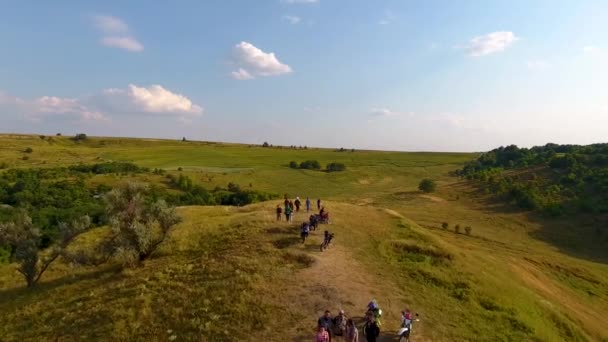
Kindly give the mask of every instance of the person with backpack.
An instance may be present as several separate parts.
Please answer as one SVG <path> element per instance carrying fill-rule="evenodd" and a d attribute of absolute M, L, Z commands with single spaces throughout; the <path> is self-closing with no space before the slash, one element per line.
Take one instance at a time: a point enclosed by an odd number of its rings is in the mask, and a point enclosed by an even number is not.
<path fill-rule="evenodd" d="M 294 203 L 295 204 L 296 212 L 299 212 L 300 206 L 301 206 L 301 202 L 299 198 L 300 197 L 296 197 L 296 199 Z"/>
<path fill-rule="evenodd" d="M 310 227 L 308 222 L 303 222 L 301 228 L 301 235 L 302 243 L 304 244 L 309 234 L 309 231 Z"/>
<path fill-rule="evenodd" d="M 319 327 L 323 327 L 326 331 L 329 337 L 328 342 L 331 342 L 331 338 L 332 338 L 331 334 L 332 324 L 331 312 L 328 310 L 326 310 L 323 316 L 321 316 L 318 320 L 318 325 Z"/>
<path fill-rule="evenodd" d="M 380 329 L 376 322 L 372 313 L 369 311 L 366 315 L 366 321 L 363 328 L 363 334 L 365 337 L 367 342 L 376 342 L 378 337 L 380 333 Z"/>
<path fill-rule="evenodd" d="M 290 222 L 291 214 L 291 210 L 292 210 L 290 206 L 286 206 L 284 211 L 287 223 L 288 222 Z"/>
<path fill-rule="evenodd" d="M 282 207 L 281 209 L 280 205 L 277 205 L 276 209 L 277 221 L 281 221 L 282 213 Z"/>
<path fill-rule="evenodd" d="M 306 206 L 306 208 L 307 214 L 310 210 L 311 202 L 309 198 L 307 197 L 305 202 Z"/>
<path fill-rule="evenodd" d="M 316 229 L 318 225 L 318 220 L 316 216 L 316 215 L 312 214 L 314 215 L 310 215 L 309 220 L 310 229 L 314 231 L 316 231 Z"/>
<path fill-rule="evenodd" d="M 319 211 L 321 208 L 321 200 L 319 199 L 317 201 L 317 205 Z"/>
<path fill-rule="evenodd" d="M 345 314 L 344 310 L 340 310 L 338 315 L 333 319 L 333 335 L 338 336 L 344 336 L 346 331 L 346 326 L 347 318 Z"/>

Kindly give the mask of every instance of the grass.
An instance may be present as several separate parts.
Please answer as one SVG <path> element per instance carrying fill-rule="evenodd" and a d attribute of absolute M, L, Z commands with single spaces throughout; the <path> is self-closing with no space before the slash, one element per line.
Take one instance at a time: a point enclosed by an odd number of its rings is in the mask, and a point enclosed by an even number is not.
<path fill-rule="evenodd" d="M 294 150 L 230 144 L 113 138 L 92 138 L 79 144 L 64 137 L 51 137 L 0 135 L 0 161 L 11 167 L 42 167 L 113 160 L 129 161 L 152 168 L 162 168 L 177 174 L 177 167 L 207 189 L 233 182 L 254 189 L 322 199 L 332 218 L 332 224 L 313 232 L 304 246 L 300 243 L 297 225 L 306 216 L 298 213 L 294 225 L 274 221 L 275 201 L 243 207 L 182 207 L 178 213 L 184 218 L 158 253 L 140 268 L 122 270 L 111 264 L 96 268 L 75 268 L 62 262 L 53 265 L 35 290 L 27 290 L 11 265 L 0 265 L 0 334 L 3 340 L 209 340 L 220 341 L 257 340 L 274 341 L 311 340 L 315 319 L 327 308 L 335 311 L 341 308 L 359 320 L 369 299 L 376 298 L 385 311 L 383 331 L 388 335 L 397 329 L 401 309 L 408 307 L 422 315 L 413 333 L 417 340 L 552 341 L 600 341 L 608 339 L 605 315 L 608 310 L 608 270 L 606 248 L 593 239 L 578 237 L 575 250 L 565 250 L 553 241 L 568 238 L 577 221 L 558 222 L 536 218 L 492 204 L 466 184 L 448 175 L 474 154 L 376 152 L 372 151 L 338 152 L 327 149 Z M 330 173 L 287 168 L 290 160 L 312 160 L 345 163 L 347 171 Z M 162 185 L 163 177 L 154 175 L 129 176 L 107 175 L 89 177 L 88 184 L 116 184 L 133 178 Z M 324 228 L 336 233 L 335 243 L 324 253 L 318 250 Z M 438 186 L 436 193 L 422 194 L 416 190 L 422 178 L 436 179 Z M 81 237 L 75 248 L 84 248 L 104 233 L 103 227 Z M 454 233 L 454 224 L 472 227 L 472 235 Z M 33 148 L 28 160 L 21 160 L 27 147 Z M 442 230 L 441 222 L 449 222 L 449 230 Z"/>

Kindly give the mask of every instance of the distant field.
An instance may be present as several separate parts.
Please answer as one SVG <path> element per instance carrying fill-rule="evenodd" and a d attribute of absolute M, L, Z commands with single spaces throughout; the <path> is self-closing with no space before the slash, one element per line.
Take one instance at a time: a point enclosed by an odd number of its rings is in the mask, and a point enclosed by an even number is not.
<path fill-rule="evenodd" d="M 303 247 L 298 241 L 297 224 L 307 216 L 299 213 L 293 225 L 274 222 L 272 201 L 244 207 L 183 207 L 178 210 L 184 219 L 159 254 L 140 268 L 121 272 L 113 266 L 73 269 L 59 262 L 44 276 L 38 289 L 27 290 L 11 265 L 0 265 L 0 335 L 3 340 L 63 340 L 120 339 L 149 340 L 155 337 L 165 340 L 264 341 L 310 341 L 317 316 L 328 307 L 335 312 L 340 308 L 359 319 L 367 302 L 375 297 L 385 309 L 383 341 L 391 341 L 399 320 L 399 312 L 407 306 L 421 314 L 421 321 L 414 329 L 415 341 L 608 341 L 608 253 L 575 222 L 566 220 L 548 220 L 493 204 L 463 181 L 450 175 L 476 154 L 357 151 L 338 152 L 330 149 L 293 149 L 214 143 L 112 138 L 91 138 L 78 144 L 65 137 L 0 135 L 0 160 L 7 168 L 46 167 L 105 161 L 131 161 L 141 166 L 186 174 L 208 189 L 231 182 L 259 190 L 323 200 L 334 221 L 331 225 L 320 227 L 336 232 L 335 245 L 322 254 L 318 249 L 321 232 L 316 232 Z M 289 161 L 318 160 L 323 166 L 331 162 L 345 163 L 347 171 L 332 173 L 288 168 Z M 89 184 L 114 184 L 133 179 L 162 184 L 163 176 L 145 174 L 140 176 L 107 175 L 90 177 Z M 427 195 L 416 191 L 421 178 L 437 179 L 438 191 Z M 572 242 L 573 246 L 567 253 L 538 234 Z M 94 240 L 104 227 L 82 236 L 80 247 Z M 473 228 L 470 236 L 463 233 L 466 226 Z M 461 234 L 454 233 L 456 223 L 461 226 Z M 441 229 L 442 222 L 448 223 L 449 229 Z"/>

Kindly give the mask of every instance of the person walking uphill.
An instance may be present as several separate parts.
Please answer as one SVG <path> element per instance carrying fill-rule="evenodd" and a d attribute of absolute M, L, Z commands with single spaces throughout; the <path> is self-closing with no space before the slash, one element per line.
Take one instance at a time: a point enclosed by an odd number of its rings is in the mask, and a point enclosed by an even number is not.
<path fill-rule="evenodd" d="M 294 203 L 295 204 L 296 212 L 299 212 L 301 204 L 301 202 L 299 198 L 300 197 L 296 197 L 296 199 Z"/>
<path fill-rule="evenodd" d="M 282 213 L 282 207 L 281 209 L 280 205 L 277 205 L 276 209 L 277 221 L 281 221 Z"/>
<path fill-rule="evenodd" d="M 363 328 L 363 334 L 365 337 L 367 342 L 376 342 L 378 337 L 380 333 L 380 329 L 375 320 L 372 313 L 368 312 L 366 316 L 366 320 L 365 324 Z"/>
<path fill-rule="evenodd" d="M 309 212 L 310 210 L 311 202 L 309 198 L 307 197 L 305 202 L 306 206 L 306 211 Z"/>
<path fill-rule="evenodd" d="M 326 310 L 323 316 L 321 316 L 318 320 L 318 325 L 319 327 L 323 327 L 327 332 L 329 336 L 328 342 L 331 342 L 331 330 L 333 325 L 332 321 L 331 312 L 328 310 Z"/>
<path fill-rule="evenodd" d="M 346 330 L 344 338 L 345 338 L 345 342 L 359 342 L 359 333 L 357 328 L 352 319 L 348 319 L 346 325 Z"/>
<path fill-rule="evenodd" d="M 319 199 L 317 201 L 317 205 L 319 211 L 321 208 L 321 200 Z"/>
<path fill-rule="evenodd" d="M 292 210 L 290 206 L 286 206 L 284 212 L 286 219 L 287 222 L 289 222 L 291 217 Z"/>

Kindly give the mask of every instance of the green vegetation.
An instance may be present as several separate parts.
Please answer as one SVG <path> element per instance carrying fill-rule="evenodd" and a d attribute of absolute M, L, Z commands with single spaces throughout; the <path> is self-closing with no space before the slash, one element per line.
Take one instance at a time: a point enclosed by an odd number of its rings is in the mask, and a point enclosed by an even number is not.
<path fill-rule="evenodd" d="M 307 160 L 303 162 L 302 161 L 299 165 L 299 168 L 302 169 L 318 170 L 321 168 L 321 164 L 316 160 Z"/>
<path fill-rule="evenodd" d="M 333 162 L 335 163 L 331 163 L 327 164 L 326 170 L 329 172 L 339 172 L 347 170 L 345 164 L 341 163 L 339 163 Z"/>
<path fill-rule="evenodd" d="M 427 193 L 434 192 L 436 188 L 436 183 L 434 180 L 428 179 L 423 179 L 420 183 L 418 189 L 423 192 Z"/>
<path fill-rule="evenodd" d="M 606 244 L 594 231 L 597 216 L 578 211 L 576 217 L 565 215 L 553 219 L 509 209 L 488 199 L 492 192 L 476 191 L 484 182 L 461 171 L 475 154 L 373 152 L 337 153 L 335 149 L 286 148 L 190 141 L 88 137 L 78 142 L 66 137 L 0 136 L 0 159 L 8 165 L 0 173 L 4 183 L 0 212 L 3 222 L 15 221 L 17 209 L 29 208 L 33 226 L 41 229 L 45 220 L 35 221 L 43 207 L 17 204 L 13 190 L 17 183 L 38 184 L 32 189 L 42 189 L 51 207 L 63 210 L 60 197 L 53 197 L 62 184 L 75 194 L 66 194 L 75 207 L 94 202 L 99 213 L 99 223 L 91 213 L 93 228 L 78 236 L 48 267 L 34 288 L 25 287 L 11 248 L 0 249 L 0 258 L 12 263 L 0 266 L 0 334 L 3 340 L 199 340 L 230 341 L 249 340 L 272 341 L 311 340 L 316 317 L 325 309 L 342 309 L 355 318 L 371 298 L 376 298 L 385 312 L 383 333 L 388 341 L 399 324 L 400 311 L 408 307 L 422 316 L 412 335 L 417 340 L 558 341 L 606 340 L 608 333 L 603 314 L 608 311 L 608 259 Z M 276 193 L 321 199 L 333 222 L 312 234 L 303 246 L 299 239 L 297 225 L 309 215 L 296 212 L 295 224 L 275 221 Z M 136 207 L 141 215 L 121 223 L 111 219 L 128 208 L 123 205 L 109 213 L 102 198 L 131 182 L 149 183 Z M 348 166 L 348 172 L 295 171 L 284 166 L 288 160 L 317 160 L 320 166 L 338 162 Z M 163 234 L 159 219 L 152 216 L 154 204 L 164 201 L 182 219 Z M 149 227 L 136 232 L 126 229 L 122 245 L 138 266 L 124 268 L 125 260 L 105 243 L 125 227 Z M 500 166 L 502 176 L 509 178 L 534 171 L 538 179 L 546 176 L 535 167 L 551 173 L 560 169 L 542 164 L 523 166 Z M 46 244 L 39 242 L 39 267 L 60 240 L 58 225 Z M 337 234 L 332 246 L 323 253 L 318 252 L 323 228 Z M 139 262 L 139 241 L 154 241 L 157 247 Z M 432 179 L 439 185 L 431 195 L 420 191 L 420 179 Z M 25 147 L 33 148 L 29 160 L 21 160 Z M 450 228 L 458 222 L 464 234 L 456 234 Z M 108 163 L 129 163 L 121 166 L 100 166 Z M 78 218 L 80 211 L 64 216 Z M 452 176 L 457 172 L 469 180 Z M 73 222 L 63 218 L 57 222 Z"/>

